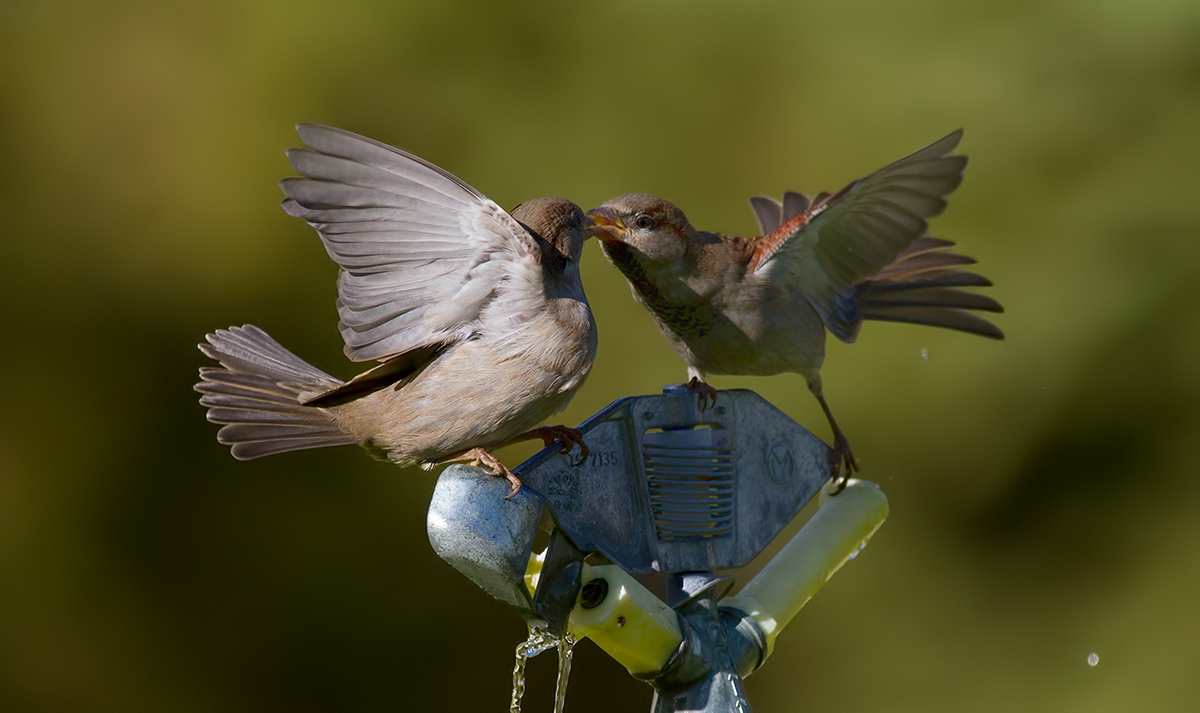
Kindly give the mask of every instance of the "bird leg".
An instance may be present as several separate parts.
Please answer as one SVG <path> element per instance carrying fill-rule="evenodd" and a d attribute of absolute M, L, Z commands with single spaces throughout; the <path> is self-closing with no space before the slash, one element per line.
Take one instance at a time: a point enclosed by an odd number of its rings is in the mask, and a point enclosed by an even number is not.
<path fill-rule="evenodd" d="M 502 477 L 508 480 L 510 485 L 510 493 L 504 497 L 508 499 L 516 495 L 522 487 L 521 481 L 507 468 L 484 448 L 477 447 L 468 450 L 458 455 L 443 459 L 441 463 L 469 461 L 472 466 L 478 467 L 481 463 L 487 467 L 486 472 L 493 477 Z"/>
<path fill-rule="evenodd" d="M 717 390 L 705 382 L 700 377 L 694 376 L 689 380 L 686 386 L 688 392 L 699 394 L 699 405 L 702 412 L 711 406 L 715 406 L 717 401 Z"/>
<path fill-rule="evenodd" d="M 816 391 L 815 393 L 832 429 L 834 438 L 834 444 L 831 455 L 831 477 L 835 484 L 835 493 L 844 489 L 848 481 L 853 474 L 861 469 L 851 449 L 849 442 L 838 426 L 827 403 L 820 392 Z M 844 465 L 845 473 L 841 473 Z"/>
<path fill-rule="evenodd" d="M 576 445 L 580 450 L 580 459 L 575 465 L 581 465 L 590 456 L 590 450 L 584 440 L 583 433 L 578 429 L 568 427 L 562 425 L 539 427 L 518 435 L 503 445 L 542 438 L 545 447 L 560 443 L 560 454 L 569 454 Z"/>

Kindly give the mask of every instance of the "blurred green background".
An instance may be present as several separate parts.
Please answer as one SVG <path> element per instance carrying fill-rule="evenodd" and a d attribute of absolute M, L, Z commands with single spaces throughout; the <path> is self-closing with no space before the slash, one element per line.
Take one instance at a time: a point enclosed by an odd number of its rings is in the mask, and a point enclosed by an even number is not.
<path fill-rule="evenodd" d="M 963 126 L 968 178 L 932 231 L 955 240 L 995 282 L 1005 343 L 912 326 L 870 323 L 855 346 L 830 343 L 825 389 L 869 476 L 889 493 L 893 514 L 870 547 L 809 605 L 747 688 L 757 711 L 1186 711 L 1200 698 L 1200 535 L 1195 454 L 1200 418 L 1200 5 L 1191 0 L 1144 1 L 738 3 L 625 1 L 563 4 L 224 1 L 199 3 L 7 1 L 0 58 L 0 206 L 3 215 L 5 328 L 0 439 L 0 711 L 251 711 L 504 710 L 520 622 L 431 554 L 422 519 L 435 476 L 372 461 L 354 448 L 312 451 L 239 464 L 217 442 L 190 387 L 203 360 L 194 346 L 208 330 L 251 321 L 332 374 L 352 376 L 334 326 L 335 271 L 312 231 L 277 208 L 296 121 L 328 122 L 410 150 L 454 172 L 506 207 L 540 195 L 564 195 L 587 207 L 632 190 L 665 195 L 703 228 L 744 234 L 754 227 L 748 195 L 833 189 Z M 614 399 L 683 380 L 685 371 L 593 243 L 585 253 L 584 278 L 602 333 L 598 364 L 563 419 L 574 424 Z M 646 710 L 650 692 L 587 642 L 578 650 L 567 711 Z M 752 387 L 825 439 L 828 427 L 799 376 L 714 379 L 717 387 Z M 542 658 L 533 663 L 526 711 L 549 710 L 554 667 Z M 513 465 L 532 451 L 503 452 Z"/>

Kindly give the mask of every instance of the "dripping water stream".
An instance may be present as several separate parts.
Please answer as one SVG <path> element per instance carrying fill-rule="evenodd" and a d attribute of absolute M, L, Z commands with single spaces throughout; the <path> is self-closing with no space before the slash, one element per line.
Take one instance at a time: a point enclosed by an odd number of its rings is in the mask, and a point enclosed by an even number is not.
<path fill-rule="evenodd" d="M 561 640 L 545 631 L 530 629 L 529 638 L 516 647 L 516 659 L 513 674 L 513 687 L 509 713 L 521 713 L 521 703 L 524 695 L 526 683 L 525 673 L 528 660 L 552 648 L 557 648 L 558 656 L 558 674 L 554 709 L 555 713 L 562 713 L 565 702 L 565 698 L 576 639 L 568 632 Z"/>

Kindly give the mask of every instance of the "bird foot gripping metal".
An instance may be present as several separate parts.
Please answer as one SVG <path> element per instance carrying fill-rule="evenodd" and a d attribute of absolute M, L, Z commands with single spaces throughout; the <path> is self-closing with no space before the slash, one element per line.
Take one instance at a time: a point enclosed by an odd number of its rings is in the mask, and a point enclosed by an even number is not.
<path fill-rule="evenodd" d="M 853 479 L 840 494 L 823 487 L 829 479 L 829 447 L 752 391 L 719 391 L 716 405 L 701 412 L 698 395 L 670 386 L 661 395 L 620 398 L 580 425 L 592 454 L 583 464 L 548 447 L 514 470 L 525 486 L 516 497 L 504 500 L 508 485 L 469 466 L 453 466 L 441 474 L 428 513 L 428 533 L 435 552 L 486 591 L 514 608 L 533 630 L 555 637 L 589 638 L 656 691 L 653 711 L 749 711 L 741 681 L 765 662 L 780 631 L 834 572 L 859 552 L 887 515 L 887 500 L 874 484 Z M 733 582 L 715 572 L 748 565 L 818 492 L 821 508 L 763 570 L 735 596 L 726 596 Z M 647 572 L 668 574 L 667 602 L 663 602 L 633 577 Z M 544 508 L 554 522 L 548 546 L 541 554 L 531 551 Z"/>

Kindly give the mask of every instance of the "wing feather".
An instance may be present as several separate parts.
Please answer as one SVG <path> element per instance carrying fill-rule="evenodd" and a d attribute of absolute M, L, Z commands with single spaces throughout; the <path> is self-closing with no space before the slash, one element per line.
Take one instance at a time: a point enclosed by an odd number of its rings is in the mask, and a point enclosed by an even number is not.
<path fill-rule="evenodd" d="M 934 307 L 882 306 L 863 309 L 862 317 L 867 319 L 927 325 L 970 333 L 995 339 L 1004 339 L 1004 333 L 989 321 L 959 309 Z"/>
<path fill-rule="evenodd" d="M 811 204 L 810 200 L 806 195 L 791 191 L 785 192 L 782 207 L 782 220 L 786 221 L 805 212 Z"/>
<path fill-rule="evenodd" d="M 863 317 L 853 302 L 855 286 L 877 277 L 924 236 L 928 220 L 946 209 L 945 195 L 960 185 L 967 158 L 948 155 L 962 139 L 960 130 L 852 184 L 833 196 L 823 194 L 796 216 L 786 217 L 780 228 L 756 240 L 749 268 L 770 280 L 797 286 L 833 334 L 844 341 L 854 341 Z M 901 261 L 906 270 L 931 269 L 923 255 Z M 966 264 L 953 255 L 949 260 L 931 252 L 946 264 Z M 927 252 L 938 249 L 927 242 L 920 249 Z M 915 309 L 906 307 L 880 308 L 885 311 Z"/>
<path fill-rule="evenodd" d="M 760 235 L 766 235 L 775 231 L 785 222 L 796 216 L 804 213 L 812 203 L 808 197 L 799 193 L 789 191 L 784 194 L 782 203 L 770 197 L 756 196 L 749 199 L 759 225 Z"/>
<path fill-rule="evenodd" d="M 506 291 L 530 298 L 543 292 L 540 271 L 520 269 L 517 264 L 539 256 L 538 244 L 516 220 L 468 184 L 423 159 L 365 137 L 327 126 L 301 125 L 296 128 L 307 147 L 289 150 L 288 159 L 301 176 L 282 180 L 285 212 L 309 223 L 317 231 L 329 256 L 343 269 L 338 282 L 339 329 L 346 344 L 346 355 L 354 361 L 390 360 L 414 350 L 435 356 L 443 345 L 469 337 L 477 328 L 484 307 Z"/>
<path fill-rule="evenodd" d="M 772 198 L 763 196 L 755 196 L 750 198 L 751 206 L 759 226 L 760 234 L 765 235 L 775 231 L 783 223 L 782 214 L 783 207 L 781 203 Z"/>

